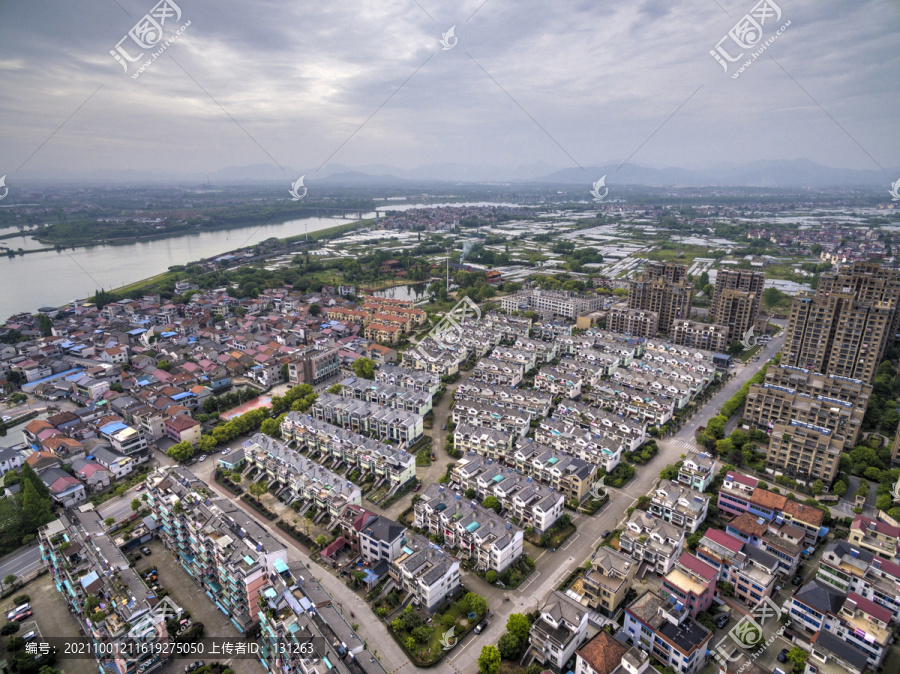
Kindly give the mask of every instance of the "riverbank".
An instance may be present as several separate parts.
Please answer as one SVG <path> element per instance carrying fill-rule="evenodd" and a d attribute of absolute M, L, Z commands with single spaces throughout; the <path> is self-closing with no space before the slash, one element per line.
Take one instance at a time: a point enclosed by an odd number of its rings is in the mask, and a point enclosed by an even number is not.
<path fill-rule="evenodd" d="M 106 292 L 119 298 L 131 293 L 151 293 L 159 289 L 159 286 L 175 280 L 179 280 L 183 272 L 169 270 L 128 284 L 110 289 Z M 313 232 L 276 239 L 281 243 L 288 247 L 293 243 L 303 242 L 307 240 L 316 241 L 337 238 L 346 233 L 374 224 L 375 219 L 367 219 L 334 226 Z M 286 254 L 285 249 L 278 249 L 263 256 L 256 262 Z M 247 247 L 241 247 L 216 253 L 213 257 L 217 257 L 234 253 Z M 202 258 L 204 259 L 192 261 L 182 266 L 207 261 L 212 258 Z M 90 297 L 82 298 L 82 301 L 91 301 Z M 195 277 L 190 277 L 184 280 L 192 281 Z M 399 280 L 399 285 L 407 282 Z M 209 273 L 208 271 L 197 276 Z"/>
<path fill-rule="evenodd" d="M 137 228 L 139 225 L 100 223 L 90 226 L 77 223 L 58 222 L 34 234 L 32 238 L 46 245 L 70 247 L 88 245 L 125 245 L 145 241 L 149 241 L 210 232 L 275 225 L 290 221 L 317 218 L 331 218 L 330 213 L 339 213 L 342 219 L 346 219 L 347 214 L 355 215 L 361 219 L 363 214 L 372 212 L 372 206 L 368 205 L 364 207 L 328 207 L 308 206 L 301 208 L 283 208 L 264 214 L 240 216 L 226 221 L 213 215 L 220 222 L 194 225 L 182 224 L 176 225 L 174 229 L 161 232 L 116 234 L 103 231 Z M 70 231 L 70 236 L 54 236 L 54 231 L 67 229 L 76 229 L 77 233 Z"/>

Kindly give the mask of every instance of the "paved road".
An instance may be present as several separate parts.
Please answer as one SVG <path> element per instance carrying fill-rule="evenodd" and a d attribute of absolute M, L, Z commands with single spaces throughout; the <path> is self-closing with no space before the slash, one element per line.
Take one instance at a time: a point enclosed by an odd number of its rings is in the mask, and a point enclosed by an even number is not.
<path fill-rule="evenodd" d="M 659 452 L 647 465 L 638 468 L 637 476 L 622 489 L 609 488 L 610 498 L 607 504 L 593 516 L 577 515 L 573 519 L 579 531 L 555 552 L 532 549 L 526 551 L 535 559 L 536 569 L 517 591 L 508 591 L 489 585 L 472 574 L 463 574 L 463 581 L 469 589 L 485 596 L 494 614 L 487 629 L 479 635 L 468 635 L 433 672 L 477 672 L 477 659 L 482 646 L 496 643 L 505 630 L 506 619 L 512 612 L 529 612 L 540 606 L 570 572 L 590 558 L 600 542 L 602 531 L 615 529 L 624 523 L 626 510 L 634 504 L 638 497 L 652 489 L 662 468 L 679 460 L 680 455 L 696 447 L 693 441 L 697 426 L 703 425 L 781 348 L 783 337 L 771 341 L 760 353 L 760 362 L 736 367 L 732 378 L 672 437 L 658 441 Z M 309 560 L 308 556 L 288 541 L 289 558 L 307 564 L 317 575 L 323 587 L 346 609 L 368 618 L 361 622 L 359 633 L 377 653 L 388 672 L 413 669 L 404 653 L 389 635 L 385 623 L 373 618 L 365 602 L 335 577 Z M 440 429 L 448 418 L 451 396 L 454 386 L 450 386 L 436 409 L 433 430 L 434 446 L 438 459 L 432 467 L 419 470 L 419 477 L 427 483 L 445 472 L 449 457 L 443 452 L 445 431 Z M 201 479 L 215 486 L 212 477 L 214 460 L 192 466 L 193 472 Z M 367 508 L 395 517 L 409 505 L 410 495 L 384 512 L 368 503 Z M 277 539 L 284 540 L 277 528 L 269 528 Z M 229 446 L 238 446 L 241 441 L 235 440 Z M 255 518 L 257 513 L 245 508 Z M 502 600 L 507 593 L 511 601 Z M 239 499 L 231 499 L 243 507 Z M 224 497 L 231 497 L 219 490 Z"/>
<path fill-rule="evenodd" d="M 40 552 L 37 542 L 26 548 L 22 548 L 1 558 L 0 559 L 0 580 L 11 574 L 21 577 L 37 569 L 41 564 L 41 559 Z"/>

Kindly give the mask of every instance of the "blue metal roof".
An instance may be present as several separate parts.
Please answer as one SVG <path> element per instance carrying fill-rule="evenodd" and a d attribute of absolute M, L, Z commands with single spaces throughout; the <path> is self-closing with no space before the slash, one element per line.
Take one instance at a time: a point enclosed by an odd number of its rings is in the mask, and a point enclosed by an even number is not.
<path fill-rule="evenodd" d="M 120 422 L 114 422 L 101 428 L 101 433 L 107 434 L 111 434 L 123 429 L 128 428 L 128 425 Z"/>

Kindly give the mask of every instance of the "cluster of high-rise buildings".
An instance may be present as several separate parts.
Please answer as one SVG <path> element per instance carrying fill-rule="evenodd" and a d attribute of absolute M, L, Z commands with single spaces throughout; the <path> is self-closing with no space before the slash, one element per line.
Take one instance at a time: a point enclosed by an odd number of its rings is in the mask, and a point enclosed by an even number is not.
<path fill-rule="evenodd" d="M 831 273 L 822 274 L 816 291 L 801 293 L 792 304 L 780 365 L 768 368 L 764 382 L 750 387 L 745 416 L 755 424 L 772 432 L 766 459 L 767 468 L 807 481 L 821 480 L 828 485 L 836 478 L 841 451 L 855 446 L 872 390 L 872 383 L 887 346 L 895 339 L 900 327 L 900 271 L 874 263 L 858 262 Z"/>
<path fill-rule="evenodd" d="M 647 261 L 643 274 L 629 282 L 627 301 L 611 306 L 607 316 L 607 327 L 613 331 L 639 337 L 650 338 L 664 332 L 675 344 L 723 353 L 730 343 L 741 339 L 754 327 L 761 325 L 760 307 L 766 274 L 757 271 L 721 269 L 717 272 L 715 288 L 709 313 L 711 323 L 706 323 L 690 320 L 694 285 L 687 279 L 686 266 L 677 264 Z"/>

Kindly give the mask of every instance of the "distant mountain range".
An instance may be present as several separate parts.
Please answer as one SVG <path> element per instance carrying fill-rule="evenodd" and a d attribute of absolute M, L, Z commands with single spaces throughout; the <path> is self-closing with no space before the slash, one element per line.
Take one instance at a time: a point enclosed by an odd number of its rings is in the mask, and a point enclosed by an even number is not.
<path fill-rule="evenodd" d="M 321 170 L 280 168 L 269 163 L 230 167 L 206 174 L 181 174 L 144 171 L 96 171 L 78 175 L 51 175 L 46 172 L 24 172 L 15 177 L 23 182 L 52 181 L 91 183 L 138 183 L 151 184 L 170 183 L 225 185 L 276 183 L 289 184 L 304 174 L 307 187 L 318 183 L 330 187 L 406 188 L 437 184 L 454 185 L 496 183 L 516 185 L 586 185 L 605 175 L 607 187 L 617 185 L 664 187 L 704 186 L 778 188 L 860 188 L 889 189 L 892 182 L 900 178 L 900 167 L 883 171 L 830 168 L 805 159 L 789 160 L 767 160 L 707 169 L 653 168 L 630 163 L 620 167 L 618 163 L 580 168 L 557 168 L 544 162 L 515 168 L 446 163 L 425 165 L 412 170 L 383 165 L 347 166 L 333 163 Z"/>

